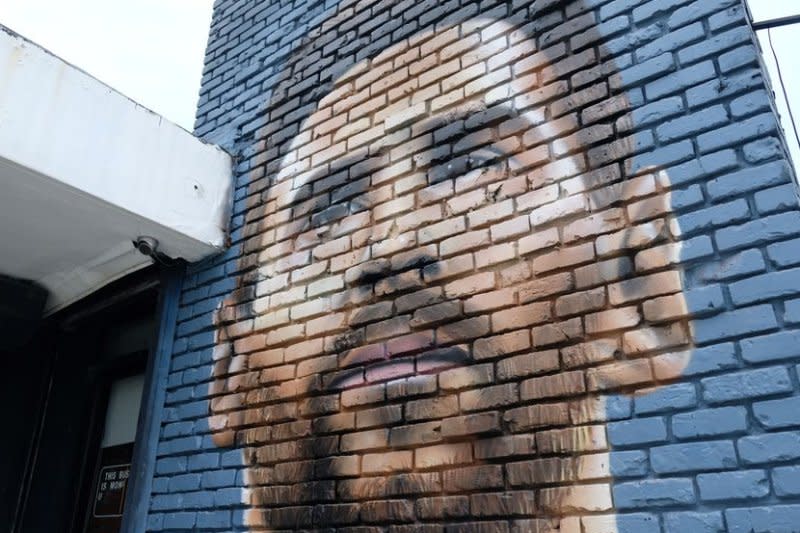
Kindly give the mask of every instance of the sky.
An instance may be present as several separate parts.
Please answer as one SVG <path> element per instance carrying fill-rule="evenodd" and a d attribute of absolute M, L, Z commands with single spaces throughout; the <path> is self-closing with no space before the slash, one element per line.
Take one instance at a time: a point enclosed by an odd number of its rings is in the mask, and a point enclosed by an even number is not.
<path fill-rule="evenodd" d="M 0 0 L 0 23 L 85 71 L 146 107 L 188 130 L 192 130 L 211 18 L 213 0 Z"/>
<path fill-rule="evenodd" d="M 192 131 L 213 0 L 0 0 L 0 23 L 35 42 L 138 102 L 188 130 Z M 772 37 L 782 69 L 783 81 L 789 93 L 796 119 L 800 122 L 800 69 L 796 69 L 791 52 L 800 48 L 800 25 L 772 29 Z M 800 145 L 793 132 L 766 33 L 762 31 L 759 36 L 775 91 L 778 107 L 796 167 L 800 169 Z M 800 13 L 800 0 L 748 0 L 755 20 L 763 20 Z"/>
<path fill-rule="evenodd" d="M 797 67 L 796 52 L 800 46 L 800 24 L 770 29 L 772 41 L 781 69 L 783 81 L 794 116 L 796 126 L 800 129 L 800 71 Z M 767 30 L 758 31 L 758 36 L 775 95 L 776 101 L 795 169 L 800 177 L 800 142 L 792 126 L 787 101 L 784 96 L 774 57 L 769 42 Z M 754 20 L 759 21 L 800 14 L 800 0 L 748 0 Z"/>

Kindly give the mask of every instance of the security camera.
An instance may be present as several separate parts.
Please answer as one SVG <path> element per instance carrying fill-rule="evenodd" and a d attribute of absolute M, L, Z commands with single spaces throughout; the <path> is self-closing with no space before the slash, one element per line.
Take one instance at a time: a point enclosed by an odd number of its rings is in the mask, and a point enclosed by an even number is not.
<path fill-rule="evenodd" d="M 154 238 L 146 236 L 140 236 L 133 242 L 134 246 L 139 252 L 148 257 L 155 257 L 158 252 L 158 241 Z"/>

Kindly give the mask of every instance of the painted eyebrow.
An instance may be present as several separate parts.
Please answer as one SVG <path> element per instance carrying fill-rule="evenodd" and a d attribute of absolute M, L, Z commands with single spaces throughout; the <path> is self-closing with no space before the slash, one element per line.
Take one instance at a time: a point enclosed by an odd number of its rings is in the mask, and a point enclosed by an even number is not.
<path fill-rule="evenodd" d="M 505 103 L 487 107 L 468 106 L 447 111 L 442 112 L 426 118 L 422 122 L 422 128 L 417 131 L 421 134 L 440 129 L 459 120 L 464 122 L 464 134 L 481 129 L 481 127 L 498 123 L 509 119 L 518 117 L 519 113 Z"/>
<path fill-rule="evenodd" d="M 345 171 L 347 176 L 339 183 L 329 188 L 312 193 L 307 196 L 301 195 L 290 205 L 295 208 L 303 202 L 315 197 L 314 203 L 306 212 L 312 216 L 312 225 L 316 227 L 327 223 L 338 217 L 331 219 L 325 216 L 313 217 L 323 213 L 329 209 L 337 209 L 331 195 L 380 169 L 382 165 L 377 165 L 368 171 L 355 176 L 350 175 L 356 164 L 376 161 L 391 148 L 382 146 L 375 154 L 369 155 L 363 153 L 347 154 L 340 158 L 332 160 L 327 169 L 314 172 L 306 184 L 314 189 L 316 183 L 326 178 L 325 172 L 332 176 Z M 442 145 L 454 138 L 460 138 L 489 125 L 494 125 L 519 115 L 514 110 L 505 104 L 488 107 L 466 106 L 424 118 L 421 122 L 421 127 L 417 130 L 418 136 L 428 133 L 458 121 L 463 121 L 464 127 L 462 132 L 449 138 L 445 138 L 431 147 Z M 487 151 L 497 158 L 511 156 L 492 144 L 488 144 L 475 148 L 475 151 Z M 468 153 L 451 157 L 468 157 Z M 349 202 L 351 195 L 341 200 Z M 357 197 L 360 193 L 354 193 L 352 197 Z"/>

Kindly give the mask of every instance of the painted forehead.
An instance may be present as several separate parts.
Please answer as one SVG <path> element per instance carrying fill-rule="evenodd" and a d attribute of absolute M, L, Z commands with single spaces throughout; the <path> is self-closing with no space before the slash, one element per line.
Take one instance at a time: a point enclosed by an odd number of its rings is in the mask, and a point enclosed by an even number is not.
<path fill-rule="evenodd" d="M 499 155 L 521 154 L 512 171 L 519 173 L 558 174 L 561 179 L 574 177 L 586 169 L 582 159 L 574 157 L 576 150 L 578 122 L 574 115 L 550 120 L 543 104 L 561 85 L 551 67 L 552 60 L 558 58 L 559 50 L 537 50 L 533 40 L 519 36 L 511 24 L 504 21 L 475 19 L 456 26 L 419 33 L 407 41 L 389 47 L 375 58 L 358 63 L 338 78 L 332 91 L 319 100 L 314 111 L 304 122 L 288 148 L 273 182 L 269 197 L 284 205 L 296 203 L 301 190 L 307 195 L 307 186 L 324 176 L 355 165 L 371 157 L 387 155 L 379 166 L 388 172 L 412 171 L 447 157 L 460 157 L 476 148 Z M 363 166 L 374 171 L 379 170 L 374 159 Z M 510 50 L 512 57 L 499 57 L 500 50 Z M 491 122 L 494 132 L 481 131 Z M 508 47 L 510 39 L 516 41 L 513 47 Z"/>

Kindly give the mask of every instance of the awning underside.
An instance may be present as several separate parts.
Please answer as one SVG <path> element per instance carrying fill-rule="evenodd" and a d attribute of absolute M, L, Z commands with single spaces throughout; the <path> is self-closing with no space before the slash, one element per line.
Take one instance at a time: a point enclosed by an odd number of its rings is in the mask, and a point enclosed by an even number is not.
<path fill-rule="evenodd" d="M 0 274 L 35 281 L 50 291 L 45 312 L 53 312 L 120 277 L 150 264 L 152 260 L 136 251 L 131 241 L 143 235 L 157 239 L 161 253 L 192 262 L 219 251 L 224 243 L 230 198 L 231 158 L 219 148 L 207 144 L 33 44 L 0 26 L 0 251 Z"/>

